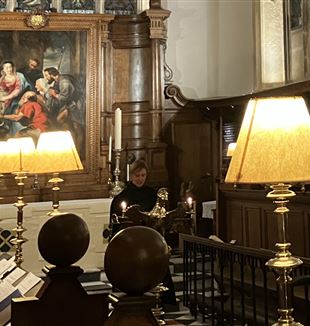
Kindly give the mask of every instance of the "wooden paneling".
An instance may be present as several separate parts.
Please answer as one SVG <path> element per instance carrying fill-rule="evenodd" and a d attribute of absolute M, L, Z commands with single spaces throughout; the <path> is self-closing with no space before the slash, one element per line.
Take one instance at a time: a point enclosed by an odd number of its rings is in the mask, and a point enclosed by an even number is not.
<path fill-rule="evenodd" d="M 220 201 L 223 205 L 222 210 L 220 207 L 219 217 L 221 220 L 221 225 L 220 236 L 226 241 L 233 239 L 237 240 L 237 243 L 244 246 L 255 248 L 261 248 L 275 250 L 275 243 L 281 241 L 281 221 L 277 215 L 273 211 L 275 207 L 271 200 L 265 197 L 266 192 L 262 190 L 234 190 L 228 191 L 226 190 L 221 193 L 224 200 Z M 310 247 L 309 234 L 310 212 L 310 206 L 305 204 L 310 198 L 310 194 L 297 194 L 294 200 L 288 203 L 290 211 L 288 215 L 288 229 L 287 227 L 288 240 L 292 243 L 291 252 L 295 255 L 309 257 Z"/>
<path fill-rule="evenodd" d="M 243 224 L 244 228 L 243 228 L 245 233 L 244 235 L 246 246 L 257 248 L 261 247 L 262 245 L 262 222 L 261 209 L 257 207 L 252 207 L 248 206 L 250 207 L 243 207 L 244 215 L 244 222 Z"/>

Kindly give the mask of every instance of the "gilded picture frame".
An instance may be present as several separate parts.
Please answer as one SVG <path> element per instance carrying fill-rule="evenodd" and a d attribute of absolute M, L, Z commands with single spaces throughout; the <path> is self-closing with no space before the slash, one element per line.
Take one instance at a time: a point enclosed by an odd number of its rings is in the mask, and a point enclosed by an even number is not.
<path fill-rule="evenodd" d="M 26 24 L 28 13 L 13 13 L 0 13 L 0 53 L 1 61 L 6 60 L 10 60 L 17 63 L 16 66 L 20 66 L 22 58 L 25 63 L 30 56 L 34 56 L 36 49 L 40 49 L 46 53 L 48 45 L 44 43 L 47 39 L 50 43 L 50 36 L 53 35 L 61 39 L 63 37 L 68 44 L 63 44 L 63 46 L 71 46 L 70 53 L 67 57 L 68 60 L 75 60 L 71 63 L 71 67 L 77 66 L 73 72 L 75 73 L 80 72 L 82 90 L 84 90 L 85 100 L 85 114 L 84 147 L 80 153 L 84 169 L 80 174 L 84 174 L 83 180 L 91 180 L 95 183 L 99 183 L 100 141 L 100 110 L 103 94 L 101 82 L 102 78 L 101 62 L 102 54 L 102 41 L 107 38 L 107 24 L 112 20 L 113 16 L 109 15 L 67 15 L 54 13 L 49 15 L 47 25 L 37 30 Z M 56 65 L 50 62 L 46 64 L 45 59 L 41 57 L 41 68 Z M 82 178 L 70 178 L 69 183 L 79 182 L 77 180 Z M 8 35 L 10 36 L 11 44 L 8 41 Z M 64 56 L 57 61 L 65 60 Z M 63 69 L 58 65 L 61 74 Z M 29 39 L 29 45 L 24 43 Z M 70 57 L 74 52 L 74 58 Z M 56 43 L 51 45 L 54 48 Z"/>

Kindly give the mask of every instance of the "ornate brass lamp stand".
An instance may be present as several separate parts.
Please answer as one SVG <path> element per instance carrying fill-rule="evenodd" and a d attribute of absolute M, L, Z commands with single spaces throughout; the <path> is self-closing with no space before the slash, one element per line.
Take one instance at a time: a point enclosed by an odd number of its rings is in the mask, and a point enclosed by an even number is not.
<path fill-rule="evenodd" d="M 293 269 L 304 263 L 300 259 L 295 257 L 290 253 L 289 249 L 291 245 L 287 240 L 287 232 L 288 214 L 289 210 L 286 206 L 289 201 L 289 198 L 295 196 L 295 192 L 289 189 L 291 185 L 285 184 L 278 184 L 271 187 L 273 190 L 267 194 L 267 197 L 272 199 L 277 206 L 274 211 L 278 217 L 280 242 L 276 243 L 277 252 L 274 258 L 271 259 L 265 264 L 270 268 L 274 270 L 278 275 L 277 281 L 278 297 L 278 312 L 279 316 L 278 321 L 273 326 L 286 326 L 291 325 L 297 326 L 302 326 L 300 322 L 295 322 L 292 316 L 293 311 L 292 304 L 292 287 L 291 285 L 292 279 L 289 275 Z"/>
<path fill-rule="evenodd" d="M 18 187 L 18 191 L 17 202 L 13 204 L 17 209 L 17 225 L 13 230 L 14 233 L 15 231 L 16 237 L 10 241 L 14 245 L 15 249 L 15 257 L 14 261 L 19 268 L 23 262 L 22 245 L 28 240 L 23 237 L 23 232 L 27 230 L 23 227 L 23 209 L 27 204 L 24 202 L 23 197 L 24 185 L 24 181 L 27 177 L 26 173 L 24 172 L 15 172 L 15 177 L 16 183 Z"/>
<path fill-rule="evenodd" d="M 48 183 L 52 184 L 52 206 L 53 210 L 47 213 L 48 216 L 54 216 L 59 214 L 64 213 L 59 210 L 59 194 L 60 190 L 59 183 L 63 182 L 64 181 L 63 179 L 59 177 L 59 173 L 54 171 L 53 176 L 49 181 L 48 179 Z"/>

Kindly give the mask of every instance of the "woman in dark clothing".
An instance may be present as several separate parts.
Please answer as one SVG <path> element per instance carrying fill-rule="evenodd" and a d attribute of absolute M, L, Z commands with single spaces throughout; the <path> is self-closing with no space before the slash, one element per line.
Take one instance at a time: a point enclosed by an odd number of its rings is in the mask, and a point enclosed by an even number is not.
<path fill-rule="evenodd" d="M 133 163 L 131 170 L 131 180 L 124 190 L 113 199 L 111 204 L 110 211 L 110 221 L 113 214 L 120 216 L 122 215 L 122 210 L 121 203 L 125 202 L 127 207 L 134 205 L 139 205 L 142 212 L 147 212 L 151 211 L 155 204 L 157 198 L 156 191 L 152 188 L 146 185 L 145 184 L 147 177 L 148 172 L 148 168 L 144 160 L 138 160 Z"/>

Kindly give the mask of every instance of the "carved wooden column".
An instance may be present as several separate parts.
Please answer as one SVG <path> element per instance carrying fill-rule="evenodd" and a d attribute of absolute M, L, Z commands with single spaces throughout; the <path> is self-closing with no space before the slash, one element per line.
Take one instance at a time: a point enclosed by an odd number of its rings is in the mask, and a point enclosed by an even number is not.
<path fill-rule="evenodd" d="M 100 163 L 101 171 L 100 176 L 101 182 L 105 182 L 109 179 L 108 158 L 108 142 L 109 136 L 112 132 L 112 122 L 111 109 L 112 105 L 111 92 L 111 85 L 108 80 L 111 80 L 111 64 L 112 60 L 111 55 L 111 41 L 108 39 L 109 35 L 109 30 L 108 26 L 110 22 L 114 19 L 114 15 L 105 15 L 101 22 L 100 29 L 100 67 L 98 67 L 100 70 L 100 77 L 101 83 L 98 84 L 102 85 L 98 91 L 100 107 L 98 108 L 100 111 L 100 143 L 101 147 L 100 151 L 101 159 Z"/>
<path fill-rule="evenodd" d="M 151 103 L 152 109 L 151 113 L 152 117 L 152 141 L 159 141 L 159 136 L 161 131 L 162 125 L 162 113 L 164 105 L 163 103 L 164 97 L 164 48 L 166 41 L 167 35 L 166 30 L 165 21 L 170 15 L 170 11 L 162 9 L 157 3 L 157 1 L 154 5 L 151 1 L 151 8 L 145 12 L 146 16 L 149 17 L 150 23 L 150 29 L 152 64 L 152 96 Z"/>

